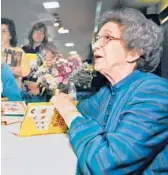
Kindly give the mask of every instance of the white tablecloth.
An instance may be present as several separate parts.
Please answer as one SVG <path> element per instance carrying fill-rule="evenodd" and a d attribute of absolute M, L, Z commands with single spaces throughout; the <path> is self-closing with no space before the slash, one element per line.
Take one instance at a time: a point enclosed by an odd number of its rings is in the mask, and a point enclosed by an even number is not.
<path fill-rule="evenodd" d="M 1 138 L 2 144 L 1 155 L 2 175 L 75 175 L 76 169 L 77 159 L 70 145 L 66 134 L 57 134 L 38 136 L 27 137 L 21 138 L 10 133 L 10 131 L 14 130 L 20 126 L 17 123 L 12 125 L 2 127 L 1 132 L 2 140 Z"/>

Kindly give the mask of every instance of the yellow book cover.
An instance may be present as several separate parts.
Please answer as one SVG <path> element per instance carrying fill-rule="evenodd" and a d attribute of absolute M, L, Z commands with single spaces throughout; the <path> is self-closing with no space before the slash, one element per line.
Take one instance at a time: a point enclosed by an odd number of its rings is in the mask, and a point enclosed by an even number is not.
<path fill-rule="evenodd" d="M 28 59 L 30 67 L 31 67 L 36 64 L 37 60 L 37 55 L 35 54 L 30 53 L 26 53 L 26 59 Z"/>
<path fill-rule="evenodd" d="M 56 110 L 51 102 L 41 102 L 39 103 L 30 103 L 28 104 L 26 113 L 23 121 L 21 125 L 20 130 L 19 136 L 26 136 L 41 135 L 45 134 L 62 133 L 67 132 L 67 127 L 64 121 L 64 120 Z"/>

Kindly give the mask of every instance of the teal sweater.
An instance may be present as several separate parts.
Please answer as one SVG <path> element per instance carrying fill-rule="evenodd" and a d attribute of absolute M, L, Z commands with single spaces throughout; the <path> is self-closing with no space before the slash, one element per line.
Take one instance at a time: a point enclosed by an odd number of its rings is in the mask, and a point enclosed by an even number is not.
<path fill-rule="evenodd" d="M 78 158 L 79 167 L 77 174 L 96 175 L 164 175 L 168 175 L 168 81 L 150 73 L 145 73 L 137 70 L 113 86 L 109 85 L 103 88 L 96 94 L 90 98 L 87 99 L 78 104 L 78 109 L 84 117 L 78 117 L 72 121 L 68 134 L 72 147 Z"/>
<path fill-rule="evenodd" d="M 2 64 L 1 67 L 1 81 L 3 90 L 1 94 L 1 96 L 6 97 L 7 97 L 9 101 L 20 101 L 22 100 L 21 93 L 21 92 L 18 86 L 17 85 L 16 81 L 10 68 L 7 64 Z"/>

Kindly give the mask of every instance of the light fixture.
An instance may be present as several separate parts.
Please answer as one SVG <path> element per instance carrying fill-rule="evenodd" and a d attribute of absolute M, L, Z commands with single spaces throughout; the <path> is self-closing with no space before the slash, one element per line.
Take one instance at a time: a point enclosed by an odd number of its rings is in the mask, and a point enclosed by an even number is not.
<path fill-rule="evenodd" d="M 58 33 L 63 34 L 69 33 L 69 30 L 68 29 L 64 29 L 62 26 L 58 31 Z"/>
<path fill-rule="evenodd" d="M 68 47 L 73 47 L 74 45 L 74 43 L 66 43 L 65 46 Z"/>
<path fill-rule="evenodd" d="M 77 53 L 77 51 L 70 51 L 69 54 L 72 55 L 76 55 Z"/>
<path fill-rule="evenodd" d="M 54 25 L 56 27 L 58 27 L 60 24 L 57 22 L 55 22 Z"/>
<path fill-rule="evenodd" d="M 58 2 L 54 1 L 52 2 L 44 2 L 43 5 L 45 9 L 49 9 L 58 8 L 60 7 Z"/>
<path fill-rule="evenodd" d="M 55 17 L 54 20 L 54 22 L 56 22 L 60 21 L 60 18 L 59 17 Z"/>

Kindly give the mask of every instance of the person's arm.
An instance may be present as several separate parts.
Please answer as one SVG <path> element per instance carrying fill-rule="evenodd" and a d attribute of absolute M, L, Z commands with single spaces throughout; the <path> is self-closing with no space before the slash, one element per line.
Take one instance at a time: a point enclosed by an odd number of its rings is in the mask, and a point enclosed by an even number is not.
<path fill-rule="evenodd" d="M 113 174 L 117 174 L 121 175 L 126 174 L 142 174 L 141 169 L 144 165 L 147 167 L 152 158 L 157 155 L 158 151 L 164 147 L 168 141 L 168 83 L 163 83 L 159 85 L 157 81 L 150 83 L 150 80 L 143 84 L 140 89 L 136 89 L 135 95 L 129 101 L 127 105 L 127 110 L 122 114 L 121 119 L 115 131 L 111 131 L 107 132 L 97 121 L 90 118 L 79 117 L 73 120 L 69 129 L 68 135 L 72 146 L 74 151 L 78 157 L 80 169 L 81 169 L 83 174 L 105 174 L 109 175 Z"/>
<path fill-rule="evenodd" d="M 102 94 L 106 95 L 104 94 L 107 90 L 106 91 L 107 87 L 104 87 L 102 88 L 96 93 L 92 96 L 86 99 L 82 100 L 77 104 L 77 108 L 84 117 L 88 118 L 92 118 L 96 119 L 98 114 L 99 114 L 100 109 L 101 111 L 100 106 L 100 100 L 104 100 L 99 98 L 101 97 L 99 96 L 102 96 Z M 109 99 L 104 99 L 107 100 Z"/>
<path fill-rule="evenodd" d="M 64 118 L 65 122 L 69 128 L 71 124 L 74 119 L 80 117 L 85 118 L 89 118 L 93 119 L 94 118 L 96 120 L 98 113 L 99 115 L 100 107 L 100 98 L 101 94 L 104 94 L 106 88 L 107 87 L 103 88 L 98 92 L 91 97 L 82 101 L 83 102 L 78 103 L 76 107 L 74 104 L 71 100 L 69 96 L 69 95 L 61 93 L 56 93 L 56 95 L 52 97 L 50 101 L 54 104 L 55 107 Z M 107 99 L 108 98 L 104 99 L 107 100 Z"/>
<path fill-rule="evenodd" d="M 18 101 L 22 100 L 21 93 L 19 87 L 18 87 L 15 79 L 12 72 L 11 71 L 8 65 L 4 65 L 1 71 L 2 80 L 3 86 L 3 90 L 2 95 L 8 98 L 9 101 Z"/>

